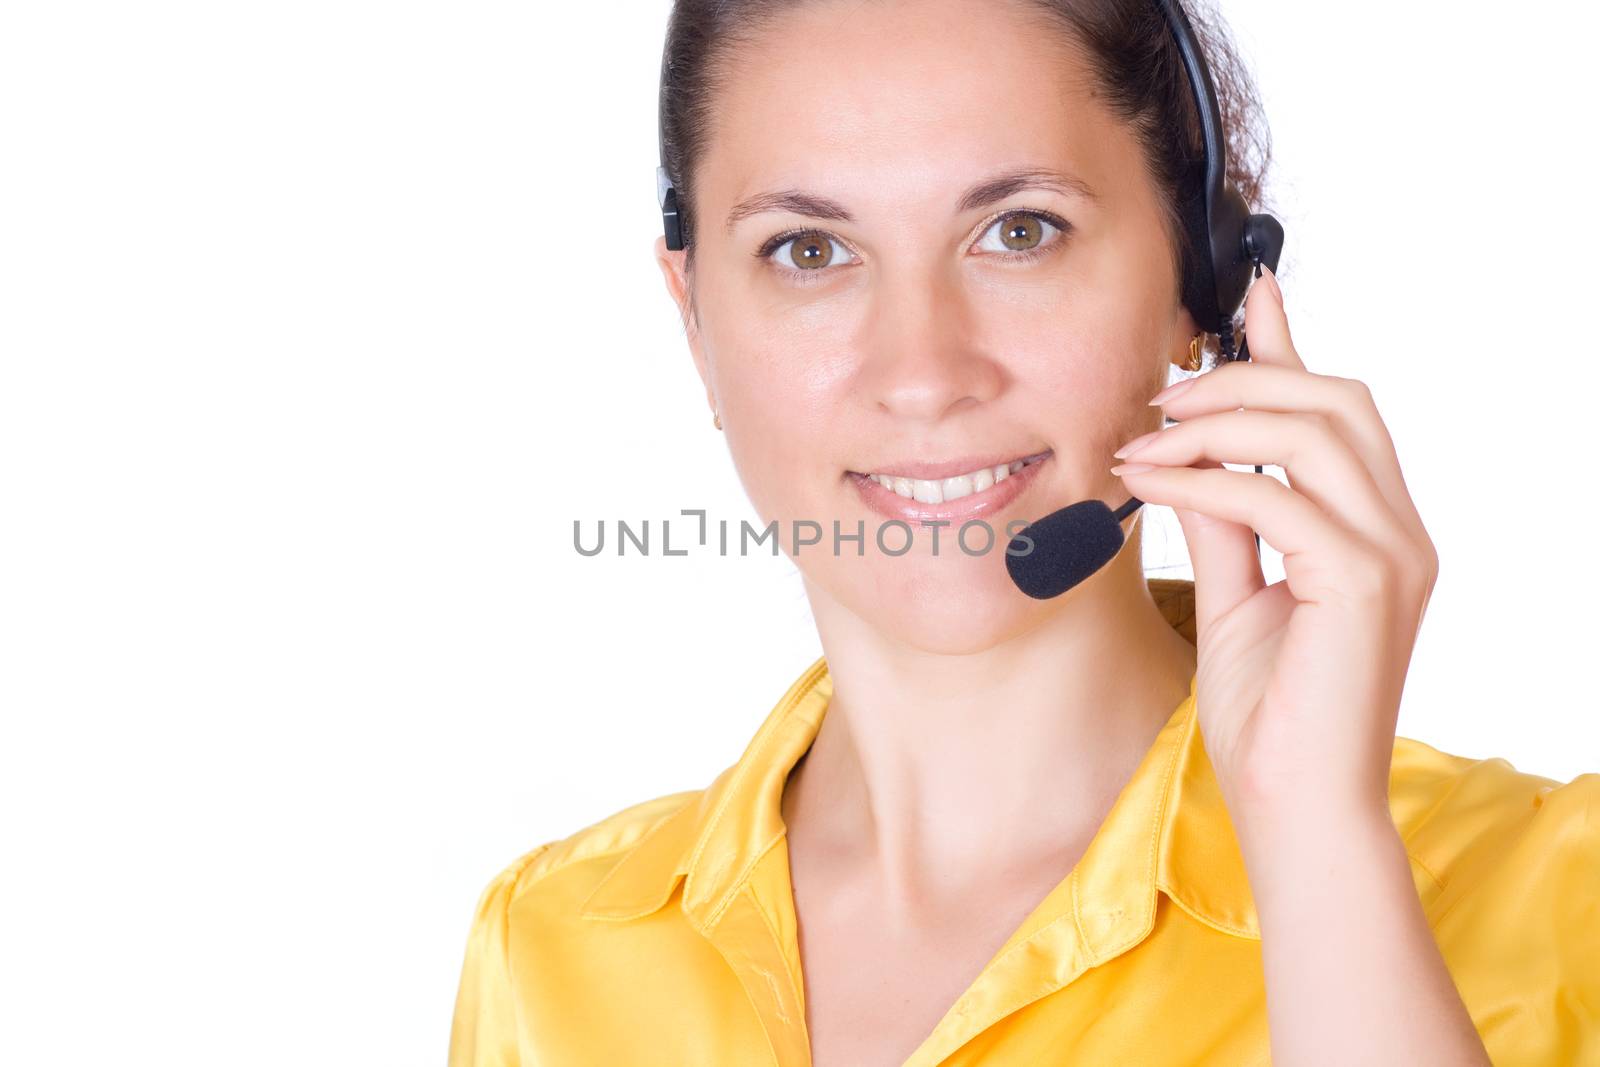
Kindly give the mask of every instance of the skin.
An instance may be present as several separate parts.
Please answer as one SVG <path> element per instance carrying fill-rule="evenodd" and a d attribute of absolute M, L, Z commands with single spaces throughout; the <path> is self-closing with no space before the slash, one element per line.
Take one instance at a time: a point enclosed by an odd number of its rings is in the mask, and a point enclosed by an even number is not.
<path fill-rule="evenodd" d="M 988 520 L 997 530 L 1091 496 L 1116 507 L 1130 495 L 1177 509 L 1196 569 L 1199 653 L 1159 615 L 1140 565 L 1140 509 L 1123 524 L 1129 541 L 1114 561 L 1062 597 L 1036 602 L 1015 591 L 999 551 L 971 557 L 920 537 L 904 555 L 783 543 L 801 573 L 836 689 L 827 717 L 783 794 L 815 1067 L 902 1063 L 1036 903 L 1069 872 L 1197 672 L 1201 729 L 1241 841 L 1261 920 L 1274 1063 L 1488 1063 L 1426 925 L 1387 806 L 1387 775 L 1402 682 L 1438 564 L 1371 398 L 1359 382 L 1307 372 L 1292 343 L 1275 280 L 1252 288 L 1245 314 L 1253 361 L 1208 373 L 1165 409 L 1183 424 L 1161 432 L 1137 454 L 1155 469 L 1112 473 L 1114 450 L 1161 425 L 1162 409 L 1146 403 L 1184 359 L 1196 326 L 1179 303 L 1171 240 L 1135 137 L 1101 105 L 1081 57 L 1022 8 L 969 0 L 884 0 L 875 4 L 812 2 L 787 13 L 736 55 L 697 176 L 695 267 L 658 239 L 655 253 L 740 478 L 761 520 L 878 525 L 845 472 L 893 469 L 897 461 L 1053 451 L 1025 494 Z M 1017 167 L 1068 172 L 1095 194 L 1031 188 L 964 212 L 955 205 L 974 183 Z M 723 222 L 747 197 L 792 188 L 839 202 L 854 219 L 822 219 L 790 208 Z M 753 254 L 771 236 L 802 227 L 838 242 L 830 265 L 801 274 L 784 245 L 765 261 Z M 1040 255 L 1023 260 L 996 236 L 1027 210 L 1053 213 L 1071 228 L 1041 227 Z M 1264 585 L 1251 530 L 1285 553 L 1286 582 Z M 1220 468 L 1220 462 L 1282 465 L 1291 482 Z"/>

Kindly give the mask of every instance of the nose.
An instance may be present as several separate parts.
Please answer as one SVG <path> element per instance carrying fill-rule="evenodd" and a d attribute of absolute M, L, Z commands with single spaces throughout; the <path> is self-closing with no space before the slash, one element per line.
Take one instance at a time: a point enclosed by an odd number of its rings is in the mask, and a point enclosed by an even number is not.
<path fill-rule="evenodd" d="M 954 280 L 937 278 L 925 272 L 911 272 L 892 279 L 884 278 L 877 287 L 865 338 L 867 355 L 858 373 L 864 397 L 883 411 L 912 420 L 933 421 L 995 398 L 1003 386 L 1003 368 L 979 347 L 973 305 Z"/>

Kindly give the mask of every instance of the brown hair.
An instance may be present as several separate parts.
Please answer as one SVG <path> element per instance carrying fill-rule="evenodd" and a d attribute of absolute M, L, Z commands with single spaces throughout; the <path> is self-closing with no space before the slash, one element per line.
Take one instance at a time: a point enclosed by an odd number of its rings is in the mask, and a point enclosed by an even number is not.
<path fill-rule="evenodd" d="M 1195 248 L 1182 219 L 1182 205 L 1198 196 L 1204 153 L 1198 109 L 1177 45 L 1157 0 L 1016 0 L 1064 31 L 1069 41 L 1081 48 L 1112 112 L 1133 127 L 1161 196 L 1180 286 L 1192 284 L 1194 256 L 1208 252 Z M 740 44 L 754 38 L 771 19 L 793 11 L 802 0 L 675 0 L 667 27 L 664 54 L 666 77 L 661 116 L 663 164 L 677 192 L 687 265 L 691 276 L 695 246 L 695 170 L 705 151 L 715 101 Z M 1184 7 L 1211 74 L 1222 117 L 1228 153 L 1227 176 L 1253 212 L 1267 210 L 1262 191 L 1270 158 L 1270 139 L 1254 85 L 1219 15 L 1194 0 L 1186 0 Z M 1215 338 L 1207 337 L 1207 349 L 1216 352 Z"/>

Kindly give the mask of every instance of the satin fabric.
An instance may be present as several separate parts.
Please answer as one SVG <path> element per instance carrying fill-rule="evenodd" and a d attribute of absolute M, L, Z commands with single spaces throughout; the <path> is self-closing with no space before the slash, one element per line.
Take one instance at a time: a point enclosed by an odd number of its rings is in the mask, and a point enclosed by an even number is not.
<path fill-rule="evenodd" d="M 660 1065 L 805 1067 L 809 1062 L 802 973 L 780 800 L 785 778 L 815 736 L 833 690 L 825 659 L 819 659 L 784 692 L 739 760 L 706 788 L 652 798 L 523 855 L 487 885 L 471 926 L 449 1045 L 449 1067 L 656 1067 Z M 1076 866 L 1015 930 L 904 1065 L 1252 1065 L 1270 1062 L 1258 924 L 1239 848 L 1197 727 L 1193 678 L 1189 695 L 1172 714 Z M 1565 784 L 1516 770 L 1503 759 L 1469 759 L 1398 737 L 1392 759 L 1390 808 L 1409 855 L 1416 890 L 1453 978 L 1497 1067 L 1600 1064 L 1600 774 L 1584 774 Z M 1150 578 L 1151 592 L 1174 628 L 1194 642 L 1193 581 Z"/>

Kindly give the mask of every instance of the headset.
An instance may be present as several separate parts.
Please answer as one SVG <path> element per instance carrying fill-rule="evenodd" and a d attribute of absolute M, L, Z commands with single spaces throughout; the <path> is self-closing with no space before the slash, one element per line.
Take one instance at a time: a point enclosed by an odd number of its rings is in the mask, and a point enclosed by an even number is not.
<path fill-rule="evenodd" d="M 1180 208 L 1191 247 L 1199 249 L 1182 282 L 1182 301 L 1201 331 L 1217 334 L 1222 361 L 1249 360 L 1246 340 L 1234 351 L 1234 319 L 1253 277 L 1259 277 L 1262 264 L 1276 272 L 1284 240 L 1283 226 L 1271 214 L 1251 213 L 1245 199 L 1228 180 L 1226 144 L 1220 108 L 1207 64 L 1179 0 L 1157 0 L 1181 55 L 1199 112 L 1204 150 L 1204 170 L 1197 197 L 1190 194 Z M 1026 594 L 1039 600 L 1057 596 L 1099 569 L 1114 556 L 1125 540 L 1119 523 L 1144 502 L 1132 497 L 1114 512 L 1099 500 L 1080 501 L 1035 522 L 1017 535 L 1007 549 L 1007 567 L 1016 585 Z M 671 79 L 670 54 L 663 53 L 659 91 L 657 193 L 668 250 L 683 250 L 682 219 L 676 191 L 664 165 L 667 91 Z M 1259 556 L 1260 534 L 1255 539 Z"/>

